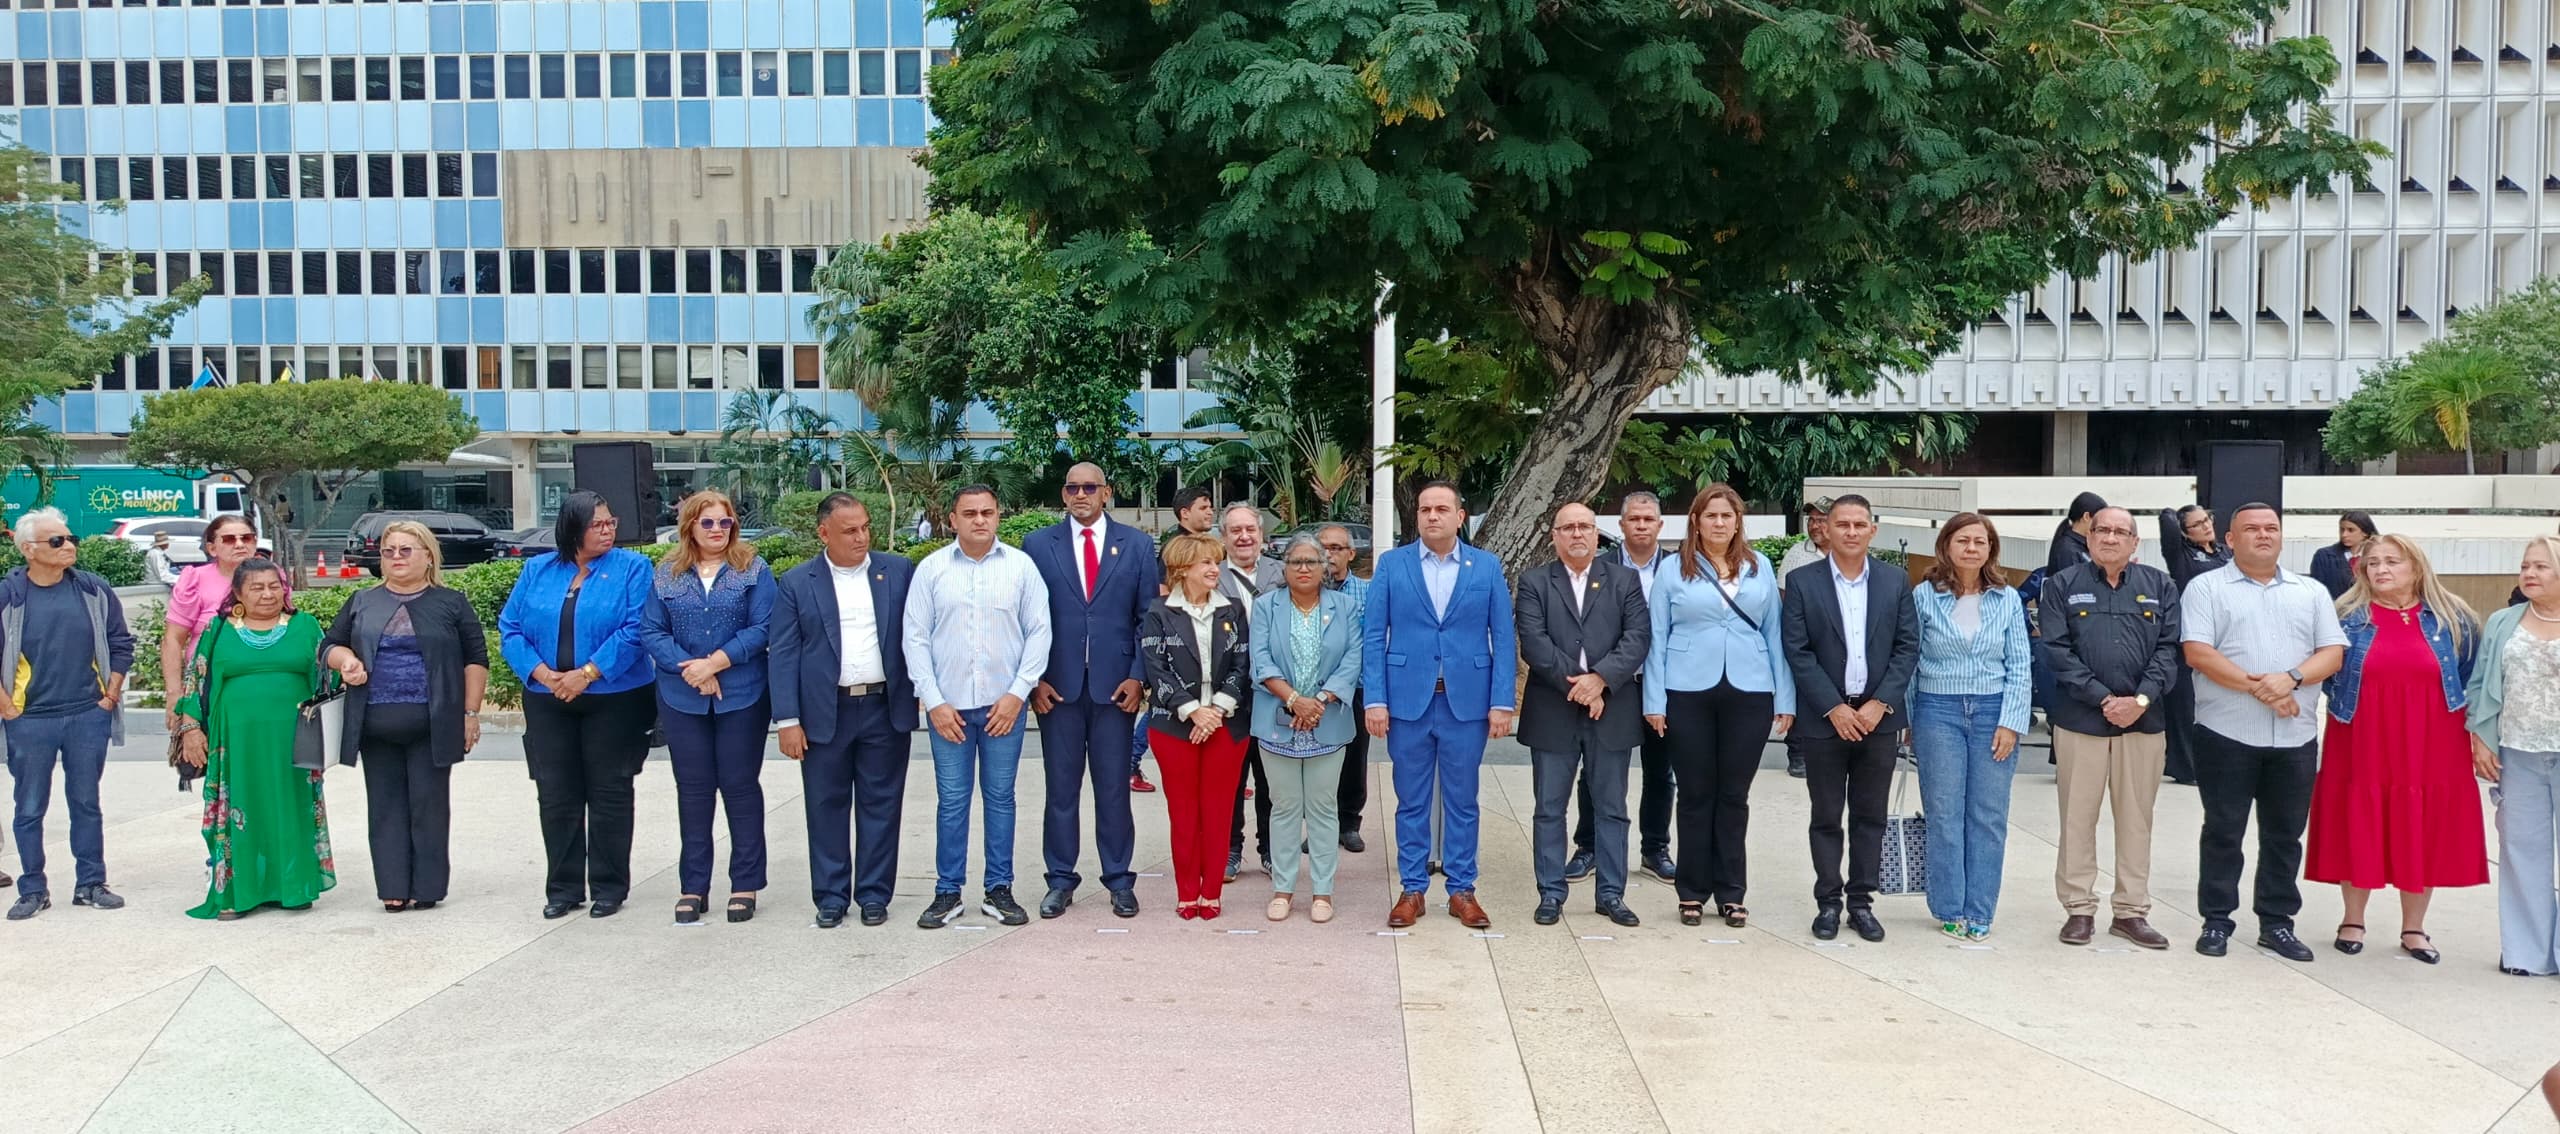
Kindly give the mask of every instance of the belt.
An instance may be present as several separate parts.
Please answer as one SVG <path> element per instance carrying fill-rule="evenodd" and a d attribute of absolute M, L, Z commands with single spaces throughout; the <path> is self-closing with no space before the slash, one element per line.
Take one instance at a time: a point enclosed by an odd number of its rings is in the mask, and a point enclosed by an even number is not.
<path fill-rule="evenodd" d="M 860 698 L 885 694 L 889 688 L 886 682 L 875 682 L 863 684 L 843 685 L 838 686 L 841 695 L 848 698 Z"/>
<path fill-rule="evenodd" d="M 1875 698 L 1866 694 L 1844 695 L 1844 704 L 1853 709 L 1862 708 Z"/>
<path fill-rule="evenodd" d="M 1435 680 L 1434 694 L 1445 694 L 1447 690 L 1445 679 Z"/>

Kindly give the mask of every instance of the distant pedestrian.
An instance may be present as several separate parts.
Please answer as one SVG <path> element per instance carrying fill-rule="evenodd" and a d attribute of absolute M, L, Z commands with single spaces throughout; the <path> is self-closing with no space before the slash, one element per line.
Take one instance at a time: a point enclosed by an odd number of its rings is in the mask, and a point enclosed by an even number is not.
<path fill-rule="evenodd" d="M 1799 568 L 1820 562 L 1828 552 L 1828 513 L 1832 504 L 1832 497 L 1822 497 L 1806 503 L 1803 511 L 1804 537 L 1786 551 L 1775 570 L 1782 588 L 1785 578 Z"/>
<path fill-rule="evenodd" d="M 171 562 L 169 554 L 171 543 L 170 537 L 165 533 L 154 535 L 151 547 L 144 552 L 146 577 L 153 584 L 165 587 L 174 587 L 178 577 L 178 572 Z"/>
<path fill-rule="evenodd" d="M 2107 506 L 2107 502 L 2095 492 L 2081 492 L 2073 500 L 2064 519 L 2057 527 L 2049 543 L 2046 573 L 2047 578 L 2060 574 L 2063 569 L 2091 558 L 2088 535 L 2096 513 Z"/>
<path fill-rule="evenodd" d="M 2372 518 L 2364 512 L 2346 512 L 2340 516 L 2339 541 L 2315 552 L 2310 571 L 2312 577 L 2328 589 L 2333 598 L 2343 597 L 2355 584 L 2358 571 L 2366 546 L 2379 532 Z"/>

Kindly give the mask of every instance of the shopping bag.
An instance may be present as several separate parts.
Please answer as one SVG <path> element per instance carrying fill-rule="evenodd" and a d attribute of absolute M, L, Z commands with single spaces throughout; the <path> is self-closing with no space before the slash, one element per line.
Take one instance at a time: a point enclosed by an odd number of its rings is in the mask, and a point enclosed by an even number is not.
<path fill-rule="evenodd" d="M 1907 746 L 1898 756 L 1895 769 L 1895 789 L 1885 822 L 1880 871 L 1879 892 L 1889 895 L 1924 893 L 1928 884 L 1928 850 L 1927 817 L 1916 808 L 1908 812 L 1903 811 L 1904 787 L 1903 761 L 1912 758 Z"/>

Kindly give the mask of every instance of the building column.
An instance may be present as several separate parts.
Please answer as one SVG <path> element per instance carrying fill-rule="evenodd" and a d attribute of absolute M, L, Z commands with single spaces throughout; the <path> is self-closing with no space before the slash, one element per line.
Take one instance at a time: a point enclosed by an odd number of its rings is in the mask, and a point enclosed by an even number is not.
<path fill-rule="evenodd" d="M 536 474 L 535 439 L 528 437 L 515 437 L 507 441 L 515 527 L 529 527 L 538 522 L 539 504 L 539 486 Z"/>
<path fill-rule="evenodd" d="M 2048 417 L 2049 458 L 2047 476 L 2086 476 L 2088 472 L 2089 413 L 2084 411 L 2057 411 Z"/>

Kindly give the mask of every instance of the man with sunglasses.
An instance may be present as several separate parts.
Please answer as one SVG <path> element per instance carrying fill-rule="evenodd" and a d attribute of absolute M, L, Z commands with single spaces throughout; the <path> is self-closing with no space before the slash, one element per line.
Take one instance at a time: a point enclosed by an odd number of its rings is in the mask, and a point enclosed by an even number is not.
<path fill-rule="evenodd" d="M 1041 715 L 1046 794 L 1043 843 L 1048 891 L 1038 910 L 1044 919 L 1064 915 L 1079 884 L 1080 798 L 1088 770 L 1091 774 L 1099 871 L 1115 914 L 1126 919 L 1139 913 L 1130 861 L 1135 848 L 1129 782 L 1121 777 L 1123 748 L 1143 699 L 1145 673 L 1137 645 L 1139 623 L 1156 595 L 1153 544 L 1131 525 L 1111 523 L 1106 514 L 1112 495 L 1099 466 L 1079 462 L 1068 471 L 1061 493 L 1068 518 L 1028 535 L 1023 546 L 1046 586 L 1051 630 L 1047 670 L 1032 692 L 1031 707 Z"/>
<path fill-rule="evenodd" d="M 106 887 L 99 788 L 108 746 L 123 743 L 121 699 L 135 650 L 117 595 L 104 578 L 75 568 L 79 548 L 59 510 L 37 507 L 20 515 L 11 534 L 27 563 L 0 581 L 0 728 L 15 789 L 13 830 L 21 856 L 20 896 L 5 916 L 22 921 L 50 907 L 43 830 L 57 765 L 64 776 L 76 870 L 73 904 L 101 909 L 119 909 L 125 902 Z"/>

